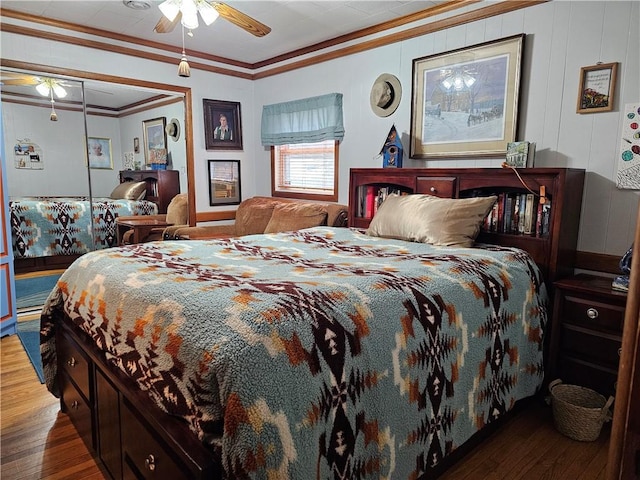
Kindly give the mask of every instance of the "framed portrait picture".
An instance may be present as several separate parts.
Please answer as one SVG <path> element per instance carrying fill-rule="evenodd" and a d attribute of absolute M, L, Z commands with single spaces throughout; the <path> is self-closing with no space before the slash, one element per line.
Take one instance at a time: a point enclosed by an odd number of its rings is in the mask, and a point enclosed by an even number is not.
<path fill-rule="evenodd" d="M 209 178 L 209 193 L 211 206 L 240 204 L 241 200 L 240 160 L 208 160 Z"/>
<path fill-rule="evenodd" d="M 162 153 L 159 154 L 155 151 L 163 150 L 166 158 L 167 146 L 167 141 L 165 129 L 166 125 L 166 116 L 143 121 L 143 137 L 144 147 L 145 165 L 152 165 L 158 157 L 162 157 Z"/>
<path fill-rule="evenodd" d="M 504 155 L 507 143 L 515 141 L 517 130 L 518 102 L 524 37 L 524 33 L 501 39 L 413 60 L 412 73 L 413 80 L 412 93 L 410 157 L 430 159 L 468 157 L 483 157 Z"/>
<path fill-rule="evenodd" d="M 613 104 L 617 74 L 617 67 L 618 63 L 609 63 L 607 64 L 599 64 L 581 68 L 577 107 L 577 113 L 593 113 L 613 110 Z"/>
<path fill-rule="evenodd" d="M 113 169 L 112 153 L 111 142 L 110 138 L 88 137 L 87 142 L 87 147 L 89 154 L 88 160 L 90 168 L 97 169 Z"/>
<path fill-rule="evenodd" d="M 204 124 L 205 128 L 205 145 L 207 150 L 242 150 L 242 130 L 240 114 L 240 102 L 234 102 L 203 99 Z"/>

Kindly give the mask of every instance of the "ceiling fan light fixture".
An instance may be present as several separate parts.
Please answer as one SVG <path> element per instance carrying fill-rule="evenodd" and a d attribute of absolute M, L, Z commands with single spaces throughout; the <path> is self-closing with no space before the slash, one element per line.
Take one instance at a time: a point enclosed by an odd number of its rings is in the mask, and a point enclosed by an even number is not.
<path fill-rule="evenodd" d="M 204 22 L 207 26 L 210 25 L 218 18 L 219 14 L 217 10 L 209 3 L 205 0 L 196 0 L 197 4 L 197 8 Z"/>
<path fill-rule="evenodd" d="M 36 89 L 39 94 L 43 96 L 47 96 L 49 95 L 50 89 L 49 85 L 44 81 L 36 85 Z"/>
<path fill-rule="evenodd" d="M 39 94 L 43 96 L 48 96 L 52 91 L 52 97 L 54 93 L 58 98 L 64 98 L 67 94 L 66 90 L 59 83 L 56 79 L 50 78 L 43 78 L 40 83 L 36 85 L 36 89 Z"/>
<path fill-rule="evenodd" d="M 184 27 L 191 30 L 198 28 L 198 10 L 194 1 L 192 0 L 182 0 L 182 4 L 180 10 L 182 13 L 182 17 L 181 22 Z"/>
<path fill-rule="evenodd" d="M 53 83 L 52 86 L 53 91 L 58 98 L 62 98 L 66 97 L 67 93 L 65 89 L 57 83 Z"/>
<path fill-rule="evenodd" d="M 176 17 L 180 11 L 181 7 L 180 2 L 175 0 L 166 0 L 158 6 L 162 13 L 168 20 L 172 22 Z"/>

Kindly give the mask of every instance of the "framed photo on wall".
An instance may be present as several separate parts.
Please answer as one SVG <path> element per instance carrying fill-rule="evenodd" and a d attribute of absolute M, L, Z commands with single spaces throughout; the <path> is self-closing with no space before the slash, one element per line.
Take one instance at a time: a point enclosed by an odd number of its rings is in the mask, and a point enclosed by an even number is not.
<path fill-rule="evenodd" d="M 207 150 L 242 150 L 242 130 L 240 114 L 240 102 L 235 102 L 203 99 L 204 124 L 205 128 L 205 145 Z"/>
<path fill-rule="evenodd" d="M 577 108 L 577 113 L 593 113 L 613 110 L 613 104 L 617 74 L 617 63 L 612 63 L 604 64 L 600 63 L 592 66 L 582 67 L 580 73 L 580 78 Z"/>
<path fill-rule="evenodd" d="M 410 157 L 431 159 L 504 155 L 507 143 L 515 141 L 517 128 L 518 102 L 523 48 L 525 35 L 520 34 L 501 39 L 413 60 Z"/>
<path fill-rule="evenodd" d="M 241 200 L 240 160 L 208 160 L 209 178 L 209 193 L 211 206 L 240 204 Z"/>
<path fill-rule="evenodd" d="M 87 147 L 89 154 L 89 167 L 95 169 L 113 169 L 112 153 L 111 142 L 110 138 L 88 137 L 87 143 Z"/>
<path fill-rule="evenodd" d="M 157 157 L 156 152 L 158 150 L 164 150 L 165 156 L 167 151 L 167 141 L 165 129 L 166 125 L 166 116 L 143 121 L 143 136 L 144 148 L 145 164 L 148 165 L 152 164 Z"/>

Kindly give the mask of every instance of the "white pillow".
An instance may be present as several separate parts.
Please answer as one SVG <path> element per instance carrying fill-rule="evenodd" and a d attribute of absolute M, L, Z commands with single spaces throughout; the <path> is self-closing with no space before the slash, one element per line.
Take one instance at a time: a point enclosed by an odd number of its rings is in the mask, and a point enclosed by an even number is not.
<path fill-rule="evenodd" d="M 496 196 L 459 199 L 441 198 L 429 195 L 415 194 L 402 196 L 394 194 L 387 197 L 379 207 L 366 232 L 368 235 L 382 237 L 393 238 L 442 246 L 449 246 L 472 247 L 479 232 L 481 224 L 497 199 Z"/>

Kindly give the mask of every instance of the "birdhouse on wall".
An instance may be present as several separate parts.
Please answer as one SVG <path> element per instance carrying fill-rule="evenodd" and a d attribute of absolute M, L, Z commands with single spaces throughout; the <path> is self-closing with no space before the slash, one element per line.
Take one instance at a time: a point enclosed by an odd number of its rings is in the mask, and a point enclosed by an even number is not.
<path fill-rule="evenodd" d="M 383 157 L 383 168 L 401 168 L 403 159 L 403 147 L 394 124 L 390 130 L 380 153 Z"/>

